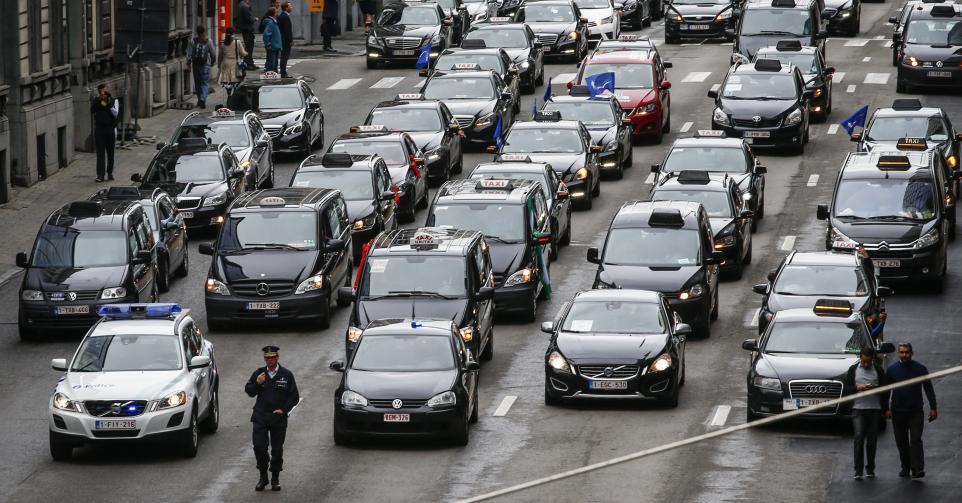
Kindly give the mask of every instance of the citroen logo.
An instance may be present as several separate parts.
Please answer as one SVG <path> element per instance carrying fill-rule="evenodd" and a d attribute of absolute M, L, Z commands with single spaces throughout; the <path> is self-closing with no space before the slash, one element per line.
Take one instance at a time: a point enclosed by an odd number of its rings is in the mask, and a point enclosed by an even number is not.
<path fill-rule="evenodd" d="M 394 399 L 392 402 L 392 407 L 395 409 L 400 409 L 404 406 L 402 400 L 398 399 Z"/>
<path fill-rule="evenodd" d="M 752 117 L 753 122 L 758 123 L 760 123 L 762 119 L 762 117 L 757 115 Z"/>
<path fill-rule="evenodd" d="M 805 388 L 805 392 L 811 394 L 823 394 L 827 392 L 827 387 L 824 385 L 807 385 Z"/>
<path fill-rule="evenodd" d="M 887 242 L 883 241 L 878 244 L 878 249 L 881 250 L 887 250 L 889 249 L 889 245 Z"/>
<path fill-rule="evenodd" d="M 935 66 L 940 68 L 943 67 L 943 62 L 941 61 L 937 61 L 935 64 Z"/>
<path fill-rule="evenodd" d="M 613 375 L 614 371 L 612 367 L 606 367 L 603 372 L 606 377 L 610 377 Z"/>
<path fill-rule="evenodd" d="M 76 292 L 67 292 L 66 295 L 66 299 L 69 301 L 74 301 L 77 299 L 77 295 Z"/>
<path fill-rule="evenodd" d="M 270 292 L 270 288 L 268 284 L 261 282 L 263 283 L 259 283 L 256 287 L 256 293 L 260 296 L 265 296 L 269 294 Z"/>

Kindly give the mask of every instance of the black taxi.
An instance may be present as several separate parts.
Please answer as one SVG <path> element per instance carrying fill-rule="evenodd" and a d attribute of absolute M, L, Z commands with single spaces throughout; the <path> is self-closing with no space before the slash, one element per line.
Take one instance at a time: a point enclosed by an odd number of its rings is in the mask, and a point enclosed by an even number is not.
<path fill-rule="evenodd" d="M 542 105 L 542 111 L 548 112 L 555 111 L 560 112 L 563 119 L 577 119 L 587 128 L 592 139 L 592 144 L 602 148 L 599 158 L 602 174 L 615 179 L 623 178 L 624 169 L 629 168 L 633 162 L 631 119 L 625 116 L 617 98 L 613 95 L 591 97 L 586 86 L 573 86 L 569 92 L 569 96 L 553 96 Z"/>
<path fill-rule="evenodd" d="M 464 135 L 465 142 L 486 145 L 496 143 L 495 136 L 499 123 L 502 134 L 513 123 L 520 109 L 520 105 L 511 89 L 510 85 L 493 71 L 457 71 L 453 72 L 436 72 L 423 86 L 421 93 L 425 99 L 442 101 L 453 115 Z"/>
<path fill-rule="evenodd" d="M 733 51 L 752 59 L 759 48 L 775 45 L 780 40 L 797 39 L 805 46 L 815 46 L 825 56 L 825 43 L 828 33 L 822 29 L 821 7 L 825 4 L 820 0 L 747 0 L 741 10 L 735 29 L 726 31 L 726 35 L 735 41 Z"/>
<path fill-rule="evenodd" d="M 439 4 L 415 1 L 410 2 L 391 0 L 384 4 L 368 34 L 366 42 L 367 68 L 372 69 L 383 63 L 415 63 L 426 50 L 431 62 L 445 49 L 452 46 L 451 28 L 454 22 Z"/>
<path fill-rule="evenodd" d="M 811 46 L 802 46 L 798 40 L 779 41 L 775 46 L 760 48 L 755 55 L 755 59 L 767 59 L 778 60 L 784 65 L 791 64 L 798 68 L 802 75 L 807 89 L 812 91 L 812 98 L 810 104 L 812 116 L 822 122 L 826 121 L 832 110 L 832 79 L 835 71 L 834 67 L 826 66 L 825 60 L 821 52 Z"/>
<path fill-rule="evenodd" d="M 525 94 L 534 93 L 536 86 L 544 84 L 544 53 L 542 44 L 529 25 L 521 23 L 506 23 L 498 22 L 474 28 L 466 35 L 465 39 L 461 44 L 461 49 L 500 49 L 504 50 L 517 69 L 517 73 L 521 82 L 519 86 Z M 495 18 L 506 20 L 510 18 Z"/>
<path fill-rule="evenodd" d="M 962 48 L 962 5 L 944 4 L 926 4 L 922 3 L 909 13 L 897 50 L 898 58 L 896 91 L 900 93 L 910 92 L 916 87 L 925 88 L 958 89 L 962 84 L 962 67 L 959 60 L 959 52 Z"/>
<path fill-rule="evenodd" d="M 584 17 L 577 5 L 571 0 L 543 0 L 535 2 L 526 2 L 519 7 L 513 16 L 513 21 L 517 23 L 523 23 L 530 27 L 540 43 L 546 57 L 557 57 L 564 58 L 573 63 L 581 60 L 588 52 L 589 47 L 588 38 L 588 19 Z"/>
<path fill-rule="evenodd" d="M 956 132 L 948 115 L 943 108 L 933 107 L 924 107 L 918 98 L 903 98 L 894 100 L 891 107 L 877 108 L 863 130 L 853 131 L 850 139 L 858 144 L 856 150 L 868 152 L 881 149 L 888 150 L 896 148 L 900 138 L 920 138 L 925 140 L 926 146 L 940 153 L 945 160 L 946 167 L 952 170 L 958 169 L 961 155 L 962 133 Z"/>
<path fill-rule="evenodd" d="M 227 100 L 227 108 L 237 111 L 254 110 L 272 140 L 274 152 L 291 152 L 310 153 L 315 147 L 324 144 L 324 117 L 319 98 L 305 80 L 294 78 L 281 78 L 276 72 L 266 72 L 257 78 L 248 78 L 239 85 Z"/>

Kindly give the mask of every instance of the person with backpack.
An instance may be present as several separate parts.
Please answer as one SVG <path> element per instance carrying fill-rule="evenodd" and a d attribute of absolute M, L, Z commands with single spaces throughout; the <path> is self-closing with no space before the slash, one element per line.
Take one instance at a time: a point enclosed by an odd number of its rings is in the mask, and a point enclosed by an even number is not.
<path fill-rule="evenodd" d="M 267 58 L 264 70 L 278 72 L 279 57 L 283 46 L 281 30 L 276 21 L 277 12 L 274 8 L 270 8 L 265 19 L 265 27 L 263 33 L 263 41 L 267 54 Z"/>
<path fill-rule="evenodd" d="M 208 38 L 206 29 L 203 25 L 196 27 L 196 35 L 191 41 L 188 48 L 187 59 L 190 64 L 194 81 L 195 92 L 198 98 L 197 107 L 202 109 L 206 107 L 206 102 L 209 92 L 209 84 L 211 68 L 216 61 L 216 50 L 212 41 Z"/>

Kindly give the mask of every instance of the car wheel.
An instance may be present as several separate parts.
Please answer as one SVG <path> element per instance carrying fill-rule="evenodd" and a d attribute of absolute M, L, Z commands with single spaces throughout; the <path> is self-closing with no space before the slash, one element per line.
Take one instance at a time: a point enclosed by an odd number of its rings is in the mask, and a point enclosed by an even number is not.
<path fill-rule="evenodd" d="M 200 429 L 207 434 L 212 434 L 217 431 L 219 424 L 219 394 L 215 383 L 215 388 L 213 392 L 213 396 L 209 408 L 207 416 L 200 425 Z"/>
<path fill-rule="evenodd" d="M 527 322 L 532 322 L 536 320 L 537 316 L 538 294 L 534 293 L 531 297 L 525 310 L 522 312 L 520 317 L 522 321 Z"/>
<path fill-rule="evenodd" d="M 672 393 L 664 400 L 664 405 L 668 408 L 677 408 L 679 403 L 680 387 L 680 383 L 676 380 Z"/>
<path fill-rule="evenodd" d="M 653 16 L 650 11 L 648 16 L 642 20 L 641 25 L 643 27 L 650 27 L 652 22 L 652 18 Z"/>
<path fill-rule="evenodd" d="M 579 204 L 580 209 L 584 210 L 588 210 L 592 209 L 593 204 L 593 200 L 592 191 L 586 191 L 583 199 L 580 205 Z"/>
<path fill-rule="evenodd" d="M 49 448 L 51 456 L 55 461 L 66 461 L 71 459 L 74 446 L 70 443 L 65 442 L 59 438 L 54 432 L 50 431 L 49 434 Z"/>
<path fill-rule="evenodd" d="M 458 446 L 467 446 L 469 442 L 469 418 L 465 410 L 465 416 L 462 418 L 458 418 L 452 436 L 452 442 Z"/>
<path fill-rule="evenodd" d="M 187 244 L 185 240 L 185 246 L 184 255 L 180 266 L 175 270 L 174 275 L 177 277 L 186 277 L 189 272 L 189 253 L 186 247 Z"/>
<path fill-rule="evenodd" d="M 335 419 L 333 429 L 333 437 L 335 445 L 342 446 L 350 445 L 352 442 L 352 438 L 338 427 L 336 420 Z"/>
<path fill-rule="evenodd" d="M 747 265 L 751 264 L 752 260 L 753 252 L 753 240 L 749 245 L 747 252 L 743 260 L 743 263 Z"/>
<path fill-rule="evenodd" d="M 594 197 L 600 196 L 601 192 L 601 182 L 600 177 L 598 181 L 597 179 L 597 183 L 591 191 L 591 195 Z M 593 181 L 595 180 L 590 180 Z"/>
<path fill-rule="evenodd" d="M 474 424 L 478 422 L 479 416 L 479 405 L 478 396 L 477 385 L 476 383 L 473 400 L 474 406 L 471 415 L 469 419 L 469 423 Z"/>
<path fill-rule="evenodd" d="M 717 286 L 714 295 L 714 304 L 712 308 L 709 316 L 710 320 L 717 320 L 719 315 L 719 304 L 718 299 Z M 706 325 L 708 328 L 705 332 L 705 337 L 708 337 L 710 334 L 710 323 Z"/>
<path fill-rule="evenodd" d="M 423 209 L 427 208 L 429 204 L 429 200 L 428 198 L 429 196 L 427 188 L 425 188 L 424 192 L 420 200 L 417 204 L 417 208 L 419 209 Z"/>
<path fill-rule="evenodd" d="M 681 40 L 679 36 L 671 36 L 666 34 L 665 37 L 665 43 L 671 45 L 680 44 Z"/>
<path fill-rule="evenodd" d="M 749 405 L 747 408 L 746 406 L 746 421 L 748 422 L 752 422 L 760 418 L 759 417 L 759 416 L 752 411 Z"/>
<path fill-rule="evenodd" d="M 309 156 L 312 151 L 312 143 L 311 139 L 312 133 L 309 128 L 305 131 L 304 138 L 304 145 L 303 147 L 305 156 Z"/>
<path fill-rule="evenodd" d="M 488 339 L 488 344 L 482 352 L 479 358 L 483 361 L 489 361 L 493 358 L 494 344 L 494 332 L 492 331 Z"/>
<path fill-rule="evenodd" d="M 161 292 L 168 292 L 170 287 L 170 280 L 168 259 L 164 257 L 159 259 L 157 280 L 158 284 L 158 290 Z"/>
<path fill-rule="evenodd" d="M 623 168 L 626 169 L 632 167 L 633 163 L 633 147 L 629 146 L 628 150 L 628 154 L 623 164 Z"/>
<path fill-rule="evenodd" d="M 553 396 L 550 392 L 550 387 L 547 377 L 545 380 L 545 385 L 544 400 L 546 405 L 551 406 L 558 406 L 562 405 L 562 401 L 559 397 Z"/>
<path fill-rule="evenodd" d="M 18 321 L 18 331 L 21 342 L 26 342 L 33 341 L 37 339 L 37 334 L 36 330 L 32 328 L 26 327 L 22 321 Z"/>
<path fill-rule="evenodd" d="M 332 289 L 327 298 L 321 307 L 321 317 L 318 319 L 317 324 L 318 328 L 325 330 L 329 328 L 332 316 L 332 311 L 331 306 L 334 294 Z"/>
<path fill-rule="evenodd" d="M 551 232 L 551 238 L 549 255 L 549 259 L 552 261 L 557 260 L 559 248 L 557 232 L 558 232 L 557 225 L 552 225 Z"/>
<path fill-rule="evenodd" d="M 159 302 L 160 299 L 158 291 L 158 286 L 156 278 L 158 278 L 159 272 L 155 266 L 154 272 L 155 276 L 155 281 L 153 282 L 152 289 L 149 302 L 155 303 Z"/>
<path fill-rule="evenodd" d="M 670 132 L 670 126 L 671 122 L 670 115 L 670 107 L 665 121 L 665 122 L 662 128 L 662 132 L 666 134 Z"/>
<path fill-rule="evenodd" d="M 198 450 L 199 440 L 199 431 L 197 417 L 196 404 L 194 404 L 190 416 L 190 421 L 188 427 L 180 433 L 181 437 L 179 443 L 179 449 L 183 457 L 192 458 L 196 456 Z"/>
<path fill-rule="evenodd" d="M 686 367 L 687 367 L 685 358 L 683 357 L 682 356 L 681 377 L 679 381 L 679 386 L 684 386 L 686 382 Z"/>
<path fill-rule="evenodd" d="M 736 257 L 734 267 L 730 271 L 729 275 L 731 279 L 738 280 L 742 277 L 744 269 L 744 263 L 741 257 Z"/>
<path fill-rule="evenodd" d="M 463 172 L 463 155 L 459 155 L 459 157 L 456 164 L 451 168 L 450 172 L 455 174 L 459 174 Z"/>
<path fill-rule="evenodd" d="M 560 243 L 562 246 L 566 246 L 570 244 L 571 232 L 571 211 L 569 205 L 568 216 L 568 221 L 569 223 L 566 229 L 564 234 L 561 238 Z"/>
<path fill-rule="evenodd" d="M 759 196 L 760 199 L 756 211 L 756 215 L 758 220 L 764 219 L 765 211 L 765 200 L 763 194 Z"/>
<path fill-rule="evenodd" d="M 544 85 L 544 73 L 543 66 L 541 72 L 538 76 L 536 80 L 536 85 L 539 86 Z"/>
<path fill-rule="evenodd" d="M 348 274 L 345 276 L 344 287 L 351 287 L 352 285 L 353 264 L 348 264 Z M 351 305 L 352 301 L 351 299 L 342 299 L 339 294 L 336 294 L 336 305 L 339 307 L 346 307 Z"/>
<path fill-rule="evenodd" d="M 368 69 L 376 69 L 377 67 L 377 61 L 369 58 L 366 61 L 367 70 Z"/>
<path fill-rule="evenodd" d="M 654 143 L 657 144 L 661 144 L 663 141 L 663 136 L 664 134 L 663 129 L 658 129 L 655 136 L 653 138 Z"/>

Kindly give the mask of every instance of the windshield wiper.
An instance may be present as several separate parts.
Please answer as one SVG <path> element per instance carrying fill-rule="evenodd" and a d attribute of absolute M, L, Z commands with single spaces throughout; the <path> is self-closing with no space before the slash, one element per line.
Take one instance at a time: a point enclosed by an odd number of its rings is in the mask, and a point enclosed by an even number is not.
<path fill-rule="evenodd" d="M 277 249 L 296 250 L 300 250 L 300 248 L 288 244 L 278 243 L 247 243 L 243 249 Z"/>
<path fill-rule="evenodd" d="M 901 221 L 905 221 L 920 222 L 925 220 L 923 219 L 913 217 L 909 217 L 897 215 L 882 215 L 873 217 L 873 219 L 878 220 Z"/>
<path fill-rule="evenodd" d="M 498 236 L 490 235 L 484 235 L 485 239 L 489 239 L 497 241 L 506 244 L 514 244 L 522 242 L 519 240 L 507 240 Z"/>
<path fill-rule="evenodd" d="M 854 215 L 837 215 L 836 218 L 841 219 L 863 220 L 868 220 L 872 217 L 865 217 Z"/>
<path fill-rule="evenodd" d="M 398 297 L 403 297 L 422 296 L 439 298 L 448 300 L 457 299 L 455 297 L 444 295 L 437 292 L 417 290 L 393 290 L 384 295 L 370 297 L 366 300 L 375 300 L 383 298 Z"/>
<path fill-rule="evenodd" d="M 798 34 L 786 31 L 768 30 L 763 30 L 757 33 L 759 34 L 766 35 L 783 35 L 785 36 L 800 37 L 804 35 L 798 35 Z"/>

